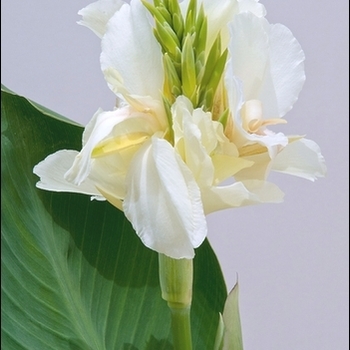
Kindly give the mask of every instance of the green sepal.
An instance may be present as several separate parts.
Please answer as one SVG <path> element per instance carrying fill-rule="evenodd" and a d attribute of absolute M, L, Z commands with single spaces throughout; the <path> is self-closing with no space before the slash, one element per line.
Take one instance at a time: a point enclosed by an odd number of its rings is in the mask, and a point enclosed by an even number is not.
<path fill-rule="evenodd" d="M 158 35 L 159 41 L 165 50 L 167 52 L 168 52 L 176 57 L 176 50 L 180 45 L 179 41 L 176 35 L 171 28 L 168 23 L 164 22 L 162 25 L 156 18 L 155 21 L 155 29 Z"/>
<path fill-rule="evenodd" d="M 154 0 L 154 6 L 156 7 L 163 6 L 163 4 L 162 0 Z"/>
<path fill-rule="evenodd" d="M 168 21 L 166 19 L 160 12 L 158 7 L 156 7 L 150 3 L 145 0 L 141 0 L 142 3 L 147 9 L 154 17 L 156 19 L 162 24 Z"/>
<path fill-rule="evenodd" d="M 173 123 L 171 111 L 171 103 L 166 96 L 162 95 L 163 104 L 165 109 L 166 115 L 168 122 L 168 128 L 167 133 L 165 136 L 166 139 L 172 144 L 173 144 L 174 136 L 173 127 Z"/>
<path fill-rule="evenodd" d="M 219 35 L 213 44 L 210 50 L 205 66 L 205 71 L 202 79 L 201 84 L 204 88 L 208 84 L 210 79 L 213 72 L 216 68 L 216 65 L 221 53 L 221 39 L 220 35 Z"/>
<path fill-rule="evenodd" d="M 195 44 L 194 44 L 196 51 L 198 55 L 203 52 L 204 52 L 206 47 L 207 35 L 208 21 L 206 16 L 204 16 L 200 27 L 196 32 Z"/>
<path fill-rule="evenodd" d="M 170 102 L 174 102 L 176 96 L 180 95 L 182 91 L 181 88 L 181 81 L 176 68 L 174 62 L 166 52 L 163 56 L 163 62 L 165 74 L 164 87 L 164 92 Z"/>
<path fill-rule="evenodd" d="M 182 42 L 184 30 L 184 23 L 183 18 L 181 14 L 174 13 L 173 16 L 173 27 L 175 31 L 180 42 Z"/>
<path fill-rule="evenodd" d="M 168 10 L 166 10 L 168 9 L 162 6 L 160 6 L 156 8 L 158 9 L 158 10 L 161 14 L 166 20 L 168 24 L 172 25 L 172 17 Z"/>
<path fill-rule="evenodd" d="M 206 108 L 211 109 L 215 93 L 222 77 L 226 64 L 228 54 L 228 50 L 226 49 L 217 61 L 215 67 L 212 71 L 210 75 L 208 74 L 206 69 L 204 75 L 201 85 L 200 100 Z M 206 84 L 203 83 L 203 80 L 206 81 Z M 210 77 L 208 81 L 208 76 Z M 207 70 L 207 65 L 206 68 Z"/>
<path fill-rule="evenodd" d="M 207 89 L 213 88 L 214 91 L 216 91 L 218 85 L 222 77 L 226 64 L 228 54 L 228 50 L 226 49 L 218 60 L 216 64 L 215 68 L 212 73 L 209 81 L 207 85 Z"/>
<path fill-rule="evenodd" d="M 185 32 L 188 33 L 192 33 L 195 31 L 195 27 L 197 8 L 197 0 L 190 0 L 190 3 L 189 3 L 186 15 L 185 24 Z"/>
<path fill-rule="evenodd" d="M 169 3 L 169 7 L 168 7 L 172 16 L 176 15 L 182 18 L 182 13 L 179 4 L 180 3 L 176 0 L 170 0 Z"/>
<path fill-rule="evenodd" d="M 185 38 L 182 53 L 181 67 L 182 77 L 182 86 L 183 94 L 187 97 L 192 101 L 193 105 L 196 105 L 196 101 L 193 100 L 197 85 L 196 74 L 196 67 L 194 54 L 193 49 L 193 38 L 189 33 Z"/>

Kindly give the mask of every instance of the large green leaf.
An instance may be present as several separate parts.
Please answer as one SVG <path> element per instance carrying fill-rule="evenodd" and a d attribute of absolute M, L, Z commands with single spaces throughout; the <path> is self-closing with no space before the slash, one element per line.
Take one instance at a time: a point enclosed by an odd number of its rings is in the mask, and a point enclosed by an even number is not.
<path fill-rule="evenodd" d="M 160 297 L 157 254 L 144 247 L 123 214 L 106 202 L 91 201 L 88 196 L 65 193 L 52 193 L 36 189 L 35 184 L 38 179 L 32 172 L 33 166 L 49 154 L 59 149 L 80 149 L 83 128 L 5 89 L 2 93 L 2 199 L 3 216 L 2 225 L 2 349 L 53 349 L 98 350 L 102 349 L 145 350 L 172 349 L 169 312 L 165 303 Z M 200 350 L 213 348 L 219 316 L 226 298 L 226 289 L 218 262 L 207 241 L 197 250 L 195 261 L 194 300 L 192 308 L 192 323 L 194 348 Z"/>

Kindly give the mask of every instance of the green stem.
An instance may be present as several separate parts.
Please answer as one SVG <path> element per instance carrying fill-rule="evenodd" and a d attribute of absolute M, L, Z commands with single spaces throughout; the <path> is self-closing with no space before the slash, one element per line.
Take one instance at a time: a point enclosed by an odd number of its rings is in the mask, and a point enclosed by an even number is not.
<path fill-rule="evenodd" d="M 190 314 L 190 307 L 184 308 L 172 308 L 169 306 L 171 311 L 172 323 L 172 329 L 174 345 L 174 350 L 192 350 L 192 339 L 191 335 Z"/>
<path fill-rule="evenodd" d="M 193 271 L 193 259 L 173 259 L 163 254 L 159 254 L 159 273 L 162 298 L 166 301 L 171 312 L 172 330 L 174 346 L 174 350 L 192 350 L 192 343 L 190 319 L 190 313 L 192 297 Z"/>

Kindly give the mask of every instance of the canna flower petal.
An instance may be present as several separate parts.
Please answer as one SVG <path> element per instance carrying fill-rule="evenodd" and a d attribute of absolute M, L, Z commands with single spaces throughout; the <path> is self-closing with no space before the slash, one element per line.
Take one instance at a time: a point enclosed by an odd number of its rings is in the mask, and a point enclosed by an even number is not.
<path fill-rule="evenodd" d="M 93 150 L 97 144 L 110 134 L 114 126 L 128 117 L 128 113 L 127 109 L 118 110 L 117 113 L 111 112 L 104 112 L 99 109 L 95 114 L 87 126 L 83 138 L 83 148 L 76 157 L 70 169 L 66 172 L 65 177 L 66 180 L 78 186 L 82 184 L 90 174 L 91 168 L 91 158 Z M 113 118 L 114 114 L 116 118 Z"/>
<path fill-rule="evenodd" d="M 326 169 L 325 160 L 318 145 L 314 141 L 306 139 L 301 139 L 290 143 L 283 149 L 272 162 L 272 170 L 301 177 L 309 180 L 314 181 L 319 177 L 324 177 L 326 173 Z"/>
<path fill-rule="evenodd" d="M 210 188 L 202 189 L 202 197 L 205 213 L 209 214 L 216 211 L 225 209 L 259 204 L 262 203 L 278 203 L 282 202 L 284 195 L 282 191 L 275 185 L 266 181 L 252 180 L 244 180 L 246 181 L 236 182 L 230 185 L 222 186 L 214 186 Z"/>
<path fill-rule="evenodd" d="M 97 199 L 104 199 L 96 188 L 94 182 L 89 178 L 80 185 L 75 185 L 65 180 L 64 175 L 72 165 L 78 153 L 77 151 L 69 150 L 61 150 L 50 155 L 34 167 L 33 172 L 40 177 L 40 181 L 37 182 L 36 187 L 42 189 L 57 192 L 67 192 L 80 193 L 90 195 Z"/>
<path fill-rule="evenodd" d="M 175 149 L 182 158 L 191 171 L 198 184 L 201 186 L 209 186 L 213 183 L 214 177 L 214 167 L 211 158 L 209 154 L 216 148 L 217 140 L 213 127 L 210 113 L 206 113 L 200 109 L 196 110 L 198 119 L 199 116 L 203 128 L 203 124 L 208 124 L 207 133 L 202 133 L 200 126 L 195 122 L 193 114 L 193 108 L 191 102 L 183 96 L 180 96 L 173 105 L 172 110 L 175 145 Z"/>
<path fill-rule="evenodd" d="M 272 162 L 270 157 L 268 153 L 262 146 L 255 147 L 255 144 L 252 148 L 253 154 L 244 156 L 244 159 L 253 163 L 251 167 L 240 170 L 235 176 L 236 181 L 243 181 L 249 179 L 249 180 L 253 179 L 260 180 L 266 180 L 271 170 Z M 256 152 L 256 154 L 253 153 Z"/>
<path fill-rule="evenodd" d="M 240 170 L 246 167 L 250 167 L 252 163 L 239 157 L 237 147 L 225 136 L 222 124 L 213 120 L 210 112 L 204 112 L 201 108 L 193 109 L 190 101 L 185 96 L 179 96 L 172 107 L 173 125 L 174 130 L 175 148 L 193 174 L 200 188 L 207 187 L 220 183 Z"/>
<path fill-rule="evenodd" d="M 266 10 L 264 6 L 260 2 L 259 4 L 259 0 L 237 0 L 238 5 L 239 9 L 238 13 L 249 12 L 250 12 L 256 16 L 259 17 L 264 17 L 266 14 Z"/>
<path fill-rule="evenodd" d="M 105 33 L 107 23 L 114 13 L 119 10 L 124 3 L 124 1 L 118 0 L 99 0 L 90 4 L 84 8 L 77 13 L 83 17 L 78 23 L 91 29 L 98 37 L 102 38 Z"/>
<path fill-rule="evenodd" d="M 265 119 L 282 117 L 290 110 L 297 99 L 305 80 L 304 67 L 303 62 L 305 58 L 301 47 L 288 28 L 280 24 L 273 25 L 269 24 L 265 18 L 259 18 L 250 13 L 243 13 L 236 16 L 234 21 L 230 23 L 231 40 L 229 45 L 229 49 L 232 59 L 233 74 L 241 80 L 243 84 L 243 91 L 245 100 L 261 100 L 263 108 L 263 114 Z"/>
<path fill-rule="evenodd" d="M 152 27 L 147 10 L 140 1 L 131 1 L 130 5 L 125 3 L 108 22 L 106 33 L 102 40 L 102 44 L 101 65 L 102 71 L 112 68 L 118 72 L 120 77 L 119 80 L 126 90 L 132 94 L 142 96 L 150 96 L 155 100 L 162 101 L 161 92 L 163 85 L 164 77 L 164 73 L 162 69 L 162 55 L 160 46 L 154 36 Z M 110 85 L 111 89 L 118 88 Z"/>
<path fill-rule="evenodd" d="M 131 107 L 127 106 L 110 112 L 105 112 L 98 110 L 85 129 L 83 136 L 83 147 L 80 153 L 76 157 L 72 166 L 65 175 L 65 179 L 79 186 L 89 176 L 92 166 L 92 158 L 97 158 L 114 154 L 123 149 L 143 143 L 147 137 L 149 137 L 159 130 L 159 126 L 156 120 L 150 115 L 144 113 L 134 112 Z M 128 134 L 124 135 L 127 128 Z"/>
<path fill-rule="evenodd" d="M 324 158 L 321 153 L 319 146 L 313 141 L 296 136 L 294 137 L 289 137 L 289 144 L 279 152 L 275 158 L 272 161 L 267 152 L 263 152 L 262 148 L 253 150 L 256 154 L 245 156 L 244 158 L 253 162 L 253 167 L 245 168 L 235 174 L 235 180 L 240 181 L 246 179 L 256 179 L 265 180 L 271 171 L 275 171 L 300 177 L 308 180 L 315 181 L 317 178 L 325 176 L 327 171 Z"/>
<path fill-rule="evenodd" d="M 277 133 L 271 132 L 265 128 L 258 129 L 258 132 L 250 132 L 250 130 L 246 128 L 247 122 L 253 121 L 255 120 L 261 122 L 263 119 L 263 113 L 260 101 L 256 100 L 244 101 L 243 85 L 241 81 L 232 74 L 233 70 L 233 62 L 231 59 L 227 64 L 227 71 L 225 77 L 225 84 L 227 89 L 229 105 L 232 111 L 232 118 L 229 122 L 226 129 L 226 133 L 231 141 L 237 145 L 241 156 L 251 155 L 253 149 L 259 153 L 268 152 L 270 158 L 272 159 L 277 155 L 280 150 L 288 144 L 288 138 L 281 132 Z"/>
<path fill-rule="evenodd" d="M 123 204 L 124 212 L 145 245 L 154 250 L 176 259 L 186 258 L 190 259 L 194 257 L 194 249 L 202 243 L 207 233 L 207 227 L 201 201 L 200 190 L 191 172 L 174 149 L 166 140 L 153 137 L 151 141 L 145 144 L 135 156 L 131 164 L 127 177 L 127 192 Z"/>

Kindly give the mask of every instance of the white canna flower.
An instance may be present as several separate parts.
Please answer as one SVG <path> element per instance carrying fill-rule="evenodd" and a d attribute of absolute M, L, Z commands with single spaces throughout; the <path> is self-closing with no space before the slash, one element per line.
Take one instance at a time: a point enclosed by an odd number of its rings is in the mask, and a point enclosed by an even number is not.
<path fill-rule="evenodd" d="M 118 104 L 115 110 L 108 112 L 99 110 L 84 130 L 82 151 L 62 150 L 49 156 L 33 169 L 40 178 L 37 187 L 48 190 L 86 193 L 96 199 L 105 199 L 123 211 L 146 246 L 175 259 L 193 258 L 195 249 L 203 242 L 207 233 L 205 215 L 217 210 L 266 202 L 280 202 L 284 196 L 276 186 L 265 181 L 269 171 L 274 170 L 313 179 L 325 173 L 324 161 L 316 144 L 300 137 L 293 138 L 268 130 L 267 125 L 281 123 L 283 117 L 295 101 L 304 81 L 303 62 L 304 57 L 299 45 L 289 31 L 281 25 L 272 26 L 265 20 L 265 8 L 255 0 L 224 1 L 219 5 L 211 0 L 195 1 L 157 1 L 158 5 L 134 0 L 129 4 L 114 0 L 100 0 L 80 11 L 83 16 L 81 23 L 91 29 L 102 38 L 101 66 L 108 85 L 118 98 Z M 223 181 L 232 178 L 231 184 L 222 185 Z"/>

